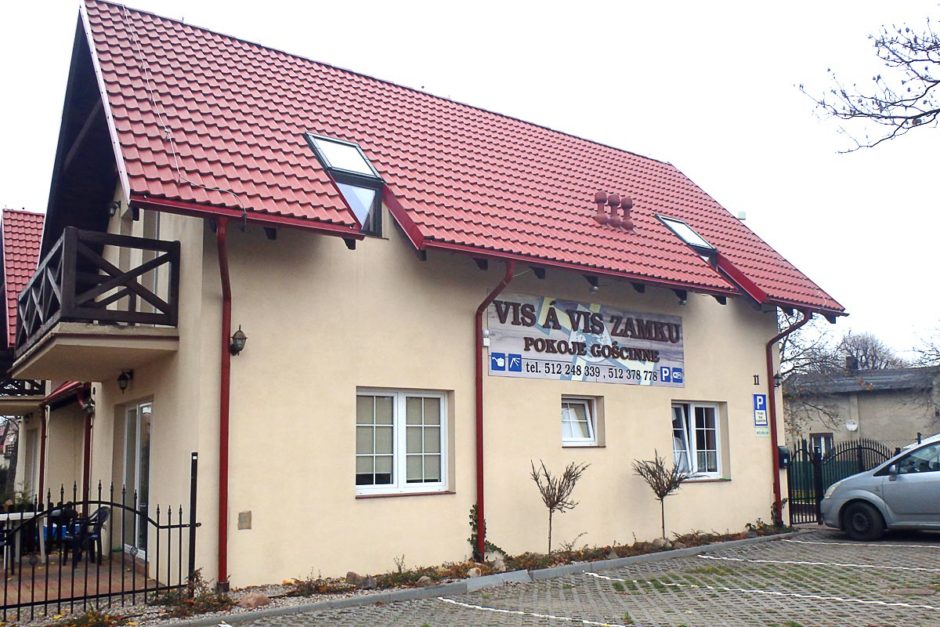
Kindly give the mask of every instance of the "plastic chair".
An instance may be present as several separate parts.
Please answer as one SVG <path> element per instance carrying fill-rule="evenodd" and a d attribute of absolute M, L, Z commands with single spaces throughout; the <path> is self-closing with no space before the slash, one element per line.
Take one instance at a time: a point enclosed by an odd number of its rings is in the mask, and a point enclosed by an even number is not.
<path fill-rule="evenodd" d="M 83 553 L 87 551 L 92 562 L 100 562 L 102 558 L 102 528 L 110 516 L 110 507 L 100 507 L 87 518 L 81 518 L 65 531 L 63 539 L 63 549 L 61 563 L 65 563 L 71 551 L 74 569 L 77 565 Z"/>
<path fill-rule="evenodd" d="M 63 505 L 61 504 L 51 511 L 48 516 L 48 523 L 45 529 L 46 537 L 47 550 L 51 552 L 54 548 L 63 546 L 65 537 L 66 531 L 72 528 L 75 523 L 77 516 L 73 503 L 69 502 Z"/>

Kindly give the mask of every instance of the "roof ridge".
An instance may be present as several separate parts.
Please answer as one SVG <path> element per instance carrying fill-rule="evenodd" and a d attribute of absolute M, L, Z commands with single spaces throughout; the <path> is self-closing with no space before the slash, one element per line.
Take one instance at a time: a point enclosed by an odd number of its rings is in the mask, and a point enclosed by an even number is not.
<path fill-rule="evenodd" d="M 3 207 L 0 211 L 5 213 L 7 212 L 21 214 L 36 216 L 45 216 L 45 212 L 41 212 L 26 210 L 25 208 L 21 209 L 10 208 L 8 207 Z"/>
<path fill-rule="evenodd" d="M 87 5 L 92 3 L 105 4 L 170 22 L 223 37 L 265 50 L 295 58 L 310 63 L 402 89 L 441 101 L 465 107 L 574 139 L 664 165 L 678 171 L 675 165 L 668 161 L 635 152 L 593 139 L 550 127 L 548 125 L 530 121 L 514 116 L 432 93 L 337 65 L 317 60 L 295 53 L 217 31 L 207 27 L 201 26 L 140 9 L 136 9 L 112 0 L 82 0 Z"/>

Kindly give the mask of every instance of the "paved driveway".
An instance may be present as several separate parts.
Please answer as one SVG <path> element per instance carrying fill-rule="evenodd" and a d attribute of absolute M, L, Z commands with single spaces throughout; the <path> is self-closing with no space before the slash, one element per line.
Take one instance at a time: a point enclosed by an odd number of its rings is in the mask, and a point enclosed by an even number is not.
<path fill-rule="evenodd" d="M 252 625 L 513 625 L 667 625 L 671 626 L 764 625 L 795 627 L 814 625 L 940 625 L 940 534 L 896 536 L 879 543 L 865 544 L 850 542 L 838 532 L 820 531 L 775 541 L 723 549 L 696 556 L 641 563 L 614 570 L 573 575 L 526 584 L 513 584 L 459 596 L 298 614 L 253 622 Z"/>

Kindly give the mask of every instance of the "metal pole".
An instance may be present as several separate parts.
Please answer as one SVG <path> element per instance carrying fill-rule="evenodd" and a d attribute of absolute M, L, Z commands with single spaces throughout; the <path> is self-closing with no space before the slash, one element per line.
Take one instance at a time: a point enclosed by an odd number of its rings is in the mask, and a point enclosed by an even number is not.
<path fill-rule="evenodd" d="M 189 581 L 192 582 L 196 570 L 195 563 L 196 519 L 197 489 L 198 459 L 198 452 L 191 452 L 191 478 L 190 495 L 189 518 L 189 524 L 188 573 Z"/>
<path fill-rule="evenodd" d="M 814 500 L 816 519 L 817 523 L 822 523 L 821 512 L 821 503 L 823 495 L 822 460 L 821 454 L 818 448 L 814 448 L 812 455 Z"/>

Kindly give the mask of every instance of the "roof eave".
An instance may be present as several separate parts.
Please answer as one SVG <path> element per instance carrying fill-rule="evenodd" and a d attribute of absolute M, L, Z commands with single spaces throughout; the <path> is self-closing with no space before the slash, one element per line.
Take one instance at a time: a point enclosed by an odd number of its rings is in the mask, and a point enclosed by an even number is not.
<path fill-rule="evenodd" d="M 312 219 L 257 212 L 225 207 L 192 203 L 177 200 L 152 198 L 145 195 L 131 195 L 130 202 L 142 208 L 188 216 L 213 218 L 222 217 L 236 219 L 263 226 L 296 228 L 315 231 L 326 234 L 359 240 L 363 239 L 364 235 L 358 227 L 331 223 Z"/>
<path fill-rule="evenodd" d="M 590 275 L 609 277 L 642 284 L 670 289 L 681 289 L 714 296 L 734 297 L 740 295 L 732 288 L 723 289 L 626 272 L 622 272 L 591 266 L 576 264 L 543 258 L 451 243 L 431 240 L 425 240 L 423 249 L 434 249 L 460 253 L 479 258 L 514 261 L 540 267 L 560 269 Z"/>

